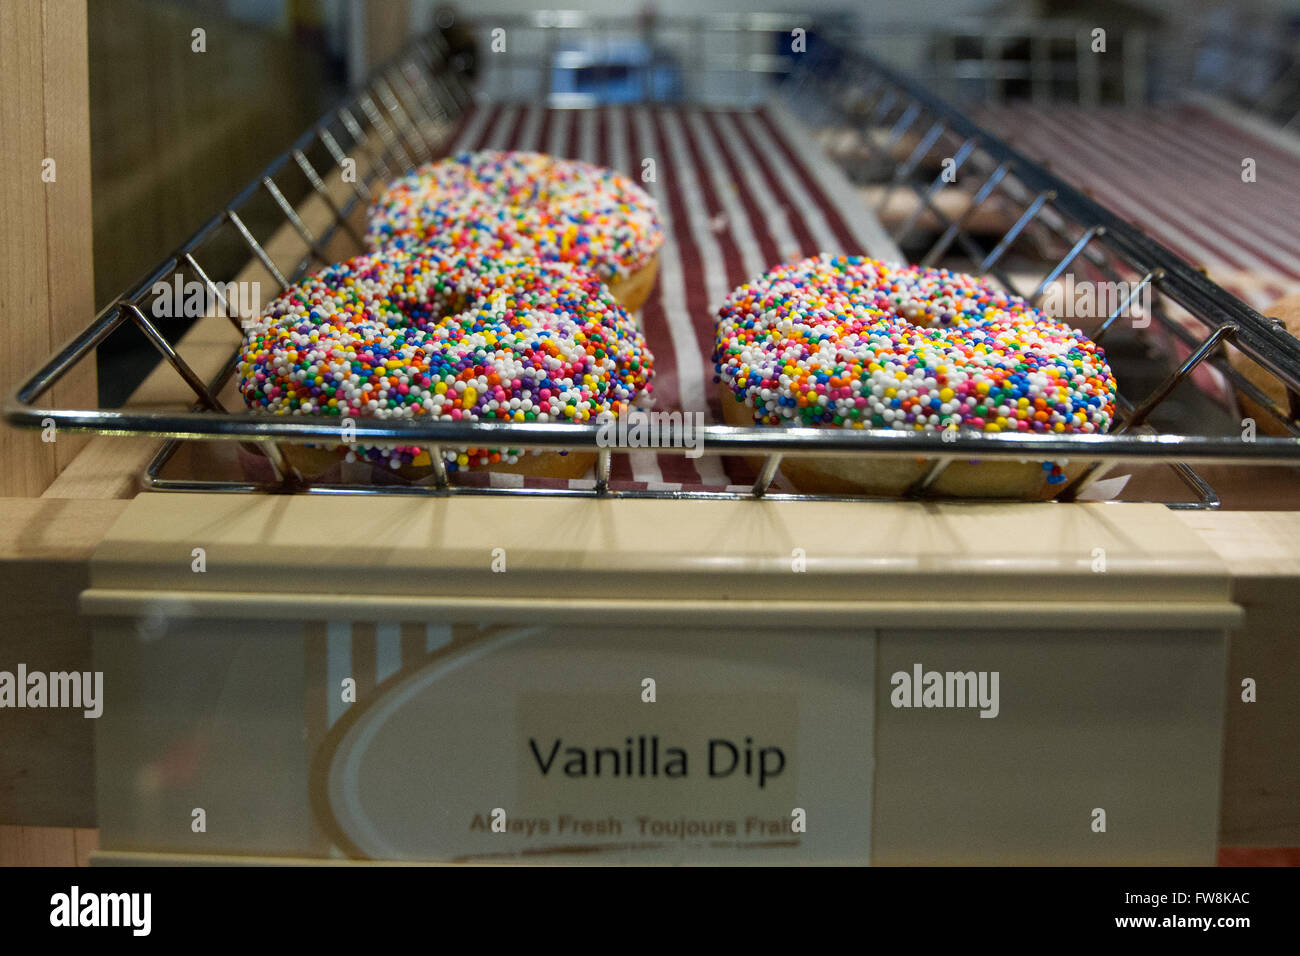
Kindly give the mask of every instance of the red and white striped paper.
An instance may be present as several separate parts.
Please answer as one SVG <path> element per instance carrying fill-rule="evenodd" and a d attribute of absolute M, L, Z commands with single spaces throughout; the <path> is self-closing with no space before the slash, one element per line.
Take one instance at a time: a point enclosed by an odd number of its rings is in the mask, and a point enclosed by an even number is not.
<path fill-rule="evenodd" d="M 538 106 L 493 104 L 476 108 L 464 116 L 445 152 L 484 149 L 535 150 L 596 163 L 627 174 L 658 199 L 665 237 L 657 285 L 641 314 L 645 333 L 655 360 L 655 408 L 703 413 L 707 422 L 722 422 L 711 361 L 714 339 L 714 311 L 728 292 L 778 263 L 823 252 L 897 257 L 896 249 L 841 174 L 811 146 L 809 135 L 778 105 L 751 112 L 669 107 L 606 107 L 584 110 L 555 110 Z M 742 463 L 709 455 L 689 460 L 679 451 L 662 455 L 645 449 L 613 458 L 612 488 L 671 490 L 749 486 L 750 474 Z M 473 471 L 455 476 L 458 484 L 548 486 L 555 481 Z M 654 181 L 643 182 L 643 161 L 654 160 Z M 591 478 L 561 483 L 589 488 Z"/>

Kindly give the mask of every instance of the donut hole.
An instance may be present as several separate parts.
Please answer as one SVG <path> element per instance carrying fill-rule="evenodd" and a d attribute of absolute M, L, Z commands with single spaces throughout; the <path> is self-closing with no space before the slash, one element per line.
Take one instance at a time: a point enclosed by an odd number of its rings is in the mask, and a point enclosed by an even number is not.
<path fill-rule="evenodd" d="M 561 264 L 510 260 L 487 262 L 394 248 L 321 271 L 276 300 L 246 339 L 239 387 L 249 405 L 277 413 L 404 419 L 427 416 L 458 421 L 588 421 L 605 411 L 615 412 L 649 394 L 653 362 L 635 321 L 621 309 L 593 273 Z M 321 450 L 340 458 L 360 459 L 404 473 L 433 467 L 427 449 L 411 445 L 304 446 L 306 453 Z M 443 449 L 448 469 L 518 465 L 524 456 L 518 448 Z M 318 471 L 318 455 L 298 455 L 304 466 Z M 575 456 L 562 471 L 567 475 L 581 459 Z"/>
<path fill-rule="evenodd" d="M 725 412 L 732 424 L 994 433 L 1009 431 L 1043 434 L 1105 432 L 1114 416 L 1115 383 L 1100 349 L 1077 332 L 980 279 L 950 273 L 823 256 L 773 270 L 768 275 L 733 292 L 719 314 L 715 359 Z M 785 456 L 780 469 L 800 491 L 896 496 L 909 492 L 931 467 L 928 461 Z M 1050 497 L 1088 464 L 1002 461 L 950 463 L 928 489 L 932 494 L 968 497 Z"/>

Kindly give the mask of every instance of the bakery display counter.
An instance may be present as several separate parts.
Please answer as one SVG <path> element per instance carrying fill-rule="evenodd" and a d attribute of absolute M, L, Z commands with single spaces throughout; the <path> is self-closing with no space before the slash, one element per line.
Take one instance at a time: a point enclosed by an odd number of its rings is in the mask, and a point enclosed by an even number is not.
<path fill-rule="evenodd" d="M 525 851 L 559 847 L 554 858 L 638 859 L 639 820 L 730 819 L 738 835 L 725 847 L 660 834 L 645 859 L 720 860 L 758 851 L 772 860 L 1214 862 L 1215 846 L 1294 846 L 1300 837 L 1300 776 L 1295 765 L 1297 664 L 1289 649 L 1300 578 L 1299 525 L 1293 513 L 1175 511 L 1152 505 L 592 501 L 555 499 L 188 495 L 150 494 L 128 501 L 7 501 L 1 541 L 10 632 L 24 635 L 18 656 L 60 670 L 105 672 L 106 705 L 101 719 L 68 721 L 55 710 L 23 710 L 5 767 L 30 782 L 5 792 L 5 812 L 30 824 L 100 826 L 100 861 L 221 858 L 548 859 Z M 402 778 L 398 805 L 367 806 L 383 823 L 377 843 L 358 834 L 368 818 L 342 808 L 343 735 L 394 707 L 389 733 L 418 734 L 395 752 L 377 738 L 363 765 Z M 661 775 L 592 779 L 542 772 L 559 738 L 562 772 L 575 747 L 615 749 L 621 769 L 631 736 L 634 770 L 657 735 Z M 494 843 L 473 822 L 502 807 L 511 818 L 622 820 L 622 832 L 552 833 Z M 799 806 L 838 840 L 764 843 L 747 819 L 787 818 Z M 925 707 L 925 673 L 974 673 L 974 704 Z M 743 773 L 744 741 L 781 750 L 787 766 L 765 787 Z M 668 747 L 681 747 L 704 792 L 666 793 Z M 923 706 L 895 707 L 894 695 L 919 664 Z M 738 744 L 734 780 L 715 745 L 715 779 L 708 776 L 709 740 Z M 412 769 L 416 759 L 459 768 L 454 775 Z M 1107 833 L 1091 830 L 1096 808 L 1107 810 Z M 439 810 L 464 781 L 465 803 Z M 194 832 L 194 809 L 205 810 L 207 832 Z"/>
<path fill-rule="evenodd" d="M 442 861 L 1116 863 L 1212 864 L 1217 848 L 1229 633 L 1244 622 L 1223 558 L 1175 513 L 1156 505 L 941 505 L 872 503 L 175 495 L 139 495 L 98 547 L 80 609 L 93 622 L 95 666 L 123 698 L 95 723 L 101 861 L 222 855 Z M 308 554 L 305 529 L 339 528 L 341 541 L 314 534 Z"/>
<path fill-rule="evenodd" d="M 475 100 L 432 40 L 420 42 L 297 143 L 138 287 L 127 292 L 20 387 L 5 409 L 11 424 L 97 433 L 36 504 L 5 504 L 0 556 L 15 571 L 4 594 L 36 646 L 59 647 L 74 669 L 101 673 L 111 703 L 89 728 L 33 713 L 23 748 L 7 757 L 15 768 L 37 765 L 65 792 L 57 814 L 29 790 L 5 795 L 10 813 L 39 822 L 97 824 L 100 863 L 236 861 L 1212 864 L 1220 846 L 1296 846 L 1300 840 L 1300 775 L 1294 763 L 1300 666 L 1288 652 L 1300 576 L 1297 427 L 1285 391 L 1300 388 L 1300 343 L 1159 243 L 908 81 L 864 57 L 832 75 L 792 73 L 783 96 L 754 109 L 655 104 L 572 110 Z M 658 202 L 663 233 L 656 283 L 639 315 L 656 363 L 656 409 L 678 412 L 652 448 L 584 425 L 362 418 L 347 437 L 335 418 L 245 414 L 238 386 L 239 345 L 254 311 L 227 293 L 250 287 L 278 290 L 361 249 L 368 203 L 390 179 L 440 155 L 479 149 L 542 150 L 632 174 Z M 1128 297 L 1078 324 L 1115 351 L 1150 324 L 1186 346 L 1173 359 L 1120 378 L 1110 434 L 770 428 L 729 420 L 714 378 L 714 309 L 729 291 L 776 263 L 821 252 L 959 264 L 1039 303 L 1067 275 L 1125 284 Z M 895 170 L 875 194 L 883 207 L 909 190 L 940 228 L 917 254 L 914 216 L 887 233 L 840 170 L 809 144 L 819 110 L 863 125 Z M 138 326 L 164 360 L 122 408 L 56 408 L 50 391 L 120 325 Z M 891 498 L 809 491 L 790 479 L 791 462 L 814 460 L 918 466 L 918 479 Z M 464 446 L 525 448 L 592 456 L 595 466 L 576 478 L 448 469 L 436 451 Z M 344 460 L 307 474 L 285 448 L 348 443 L 433 447 L 423 474 Z M 947 499 L 944 474 L 1047 463 L 1035 501 Z M 151 321 L 158 280 L 196 282 L 206 305 L 182 335 Z M 1168 430 L 1170 398 L 1220 376 L 1219 409 L 1197 430 Z M 220 234 L 247 247 L 247 266 L 228 278 L 204 272 L 205 250 Z M 272 236 L 253 236 L 239 212 L 252 199 L 277 203 L 285 222 Z M 956 205 L 925 164 L 957 156 Z M 977 220 L 999 223 L 999 239 L 983 245 L 968 227 Z M 1236 424 L 1243 400 L 1259 411 L 1258 433 Z M 284 199 L 287 176 L 309 182 L 303 203 Z M 1143 295 L 1152 305 L 1137 323 L 1129 307 Z M 992 196 L 1009 219 L 979 212 Z M 1228 345 L 1267 381 L 1228 359 Z"/>

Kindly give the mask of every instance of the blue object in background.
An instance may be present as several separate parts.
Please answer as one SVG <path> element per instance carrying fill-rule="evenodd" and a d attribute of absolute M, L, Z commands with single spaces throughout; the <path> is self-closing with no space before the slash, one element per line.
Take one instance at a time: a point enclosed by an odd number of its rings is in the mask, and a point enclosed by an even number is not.
<path fill-rule="evenodd" d="M 610 41 L 594 41 L 568 45 L 554 53 L 551 71 L 551 103 L 558 106 L 630 103 L 644 101 L 676 101 L 684 96 L 682 73 L 674 57 L 640 40 Z"/>

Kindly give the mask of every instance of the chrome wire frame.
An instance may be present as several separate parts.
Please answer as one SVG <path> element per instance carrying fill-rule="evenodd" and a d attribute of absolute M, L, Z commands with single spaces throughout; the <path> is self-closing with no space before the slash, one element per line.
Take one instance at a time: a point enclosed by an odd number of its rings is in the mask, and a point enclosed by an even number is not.
<path fill-rule="evenodd" d="M 1191 466 L 1202 464 L 1300 466 L 1300 432 L 1289 414 L 1223 360 L 1220 347 L 1229 342 L 1296 392 L 1300 392 L 1300 343 L 1169 251 L 914 83 L 863 53 L 842 52 L 848 66 L 829 78 L 796 68 L 788 82 L 829 103 L 844 103 L 848 93 L 872 92 L 871 105 L 845 108 L 857 124 L 890 130 L 886 154 L 913 126 L 927 130 L 890 178 L 889 189 L 910 188 L 945 230 L 921 261 L 933 265 L 955 243 L 986 272 L 1016 291 L 998 264 L 1015 243 L 1037 232 L 1066 250 L 1030 295 L 1037 298 L 1076 260 L 1113 278 L 1132 273 L 1137 285 L 1094 336 L 1100 341 L 1147 285 L 1200 321 L 1208 334 L 1199 339 L 1180 326 L 1159 301 L 1152 314 L 1192 350 L 1190 355 L 1155 393 L 1135 405 L 1120 397 L 1120 421 L 1112 434 L 1049 435 L 1012 433 L 932 434 L 886 430 L 705 426 L 694 439 L 705 454 L 756 456 L 765 459 L 752 486 L 738 490 L 622 490 L 609 486 L 612 457 L 635 449 L 606 446 L 596 425 L 358 419 L 346 439 L 364 445 L 419 445 L 434 449 L 431 481 L 411 486 L 312 484 L 293 472 L 279 447 L 283 443 L 345 445 L 343 425 L 325 417 L 275 417 L 226 412 L 215 399 L 238 365 L 234 353 L 212 380 L 204 382 L 148 320 L 141 306 L 155 281 L 187 267 L 207 286 L 237 329 L 241 323 L 197 258 L 218 229 L 230 226 L 282 289 L 306 273 L 338 229 L 360 243 L 348 220 L 357 203 L 367 203 L 384 179 L 407 171 L 438 152 L 424 131 L 433 123 L 454 121 L 472 101 L 472 91 L 449 62 L 444 42 L 435 34 L 420 40 L 374 75 L 367 87 L 308 131 L 177 251 L 105 310 L 7 399 L 3 413 L 10 424 L 120 435 L 168 438 L 146 470 L 144 486 L 160 490 L 219 492 L 289 491 L 329 494 L 493 494 L 726 499 L 826 499 L 831 496 L 775 493 L 772 488 L 782 457 L 837 456 L 929 460 L 932 466 L 908 493 L 924 498 L 948 463 L 961 460 L 1078 461 L 1170 465 L 1196 497 L 1192 502 L 1165 502 L 1171 507 L 1217 508 L 1219 497 Z M 189 412 L 48 408 L 35 403 L 126 321 L 136 324 L 194 392 L 197 401 Z M 1209 361 L 1285 426 L 1292 437 L 1208 437 L 1154 433 L 1145 419 L 1199 364 Z M 465 446 L 596 452 L 598 477 L 585 488 L 476 488 L 453 486 L 436 451 Z M 264 453 L 275 476 L 274 484 L 164 477 L 163 470 L 183 440 L 227 440 Z M 295 269 L 283 274 L 238 213 L 254 195 L 269 196 L 308 249 Z M 925 159 L 937 150 L 947 151 L 977 184 L 964 213 L 952 221 L 932 202 L 944 183 L 919 178 Z M 276 178 L 293 165 L 334 217 L 325 234 L 314 235 L 286 199 Z M 308 155 L 319 144 L 341 171 L 352 152 L 370 158 L 366 176 L 356 178 L 347 204 L 335 201 Z M 972 213 L 995 196 L 1020 210 L 1013 225 L 991 249 L 983 249 L 966 228 Z M 1095 464 L 1057 492 L 1056 500 L 1071 500 L 1105 470 Z M 658 454 L 686 453 L 687 438 L 668 428 Z M 914 228 L 919 212 L 894 233 L 897 240 Z"/>

